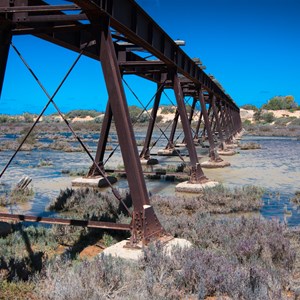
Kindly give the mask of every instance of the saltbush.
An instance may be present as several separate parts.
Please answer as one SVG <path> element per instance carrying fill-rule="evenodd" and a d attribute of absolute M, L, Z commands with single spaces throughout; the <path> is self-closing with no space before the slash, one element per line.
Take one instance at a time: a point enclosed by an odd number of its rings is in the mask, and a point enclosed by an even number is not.
<path fill-rule="evenodd" d="M 189 216 L 197 212 L 214 213 L 219 213 L 242 212 L 257 210 L 262 206 L 262 202 L 261 198 L 264 192 L 262 188 L 251 186 L 245 186 L 241 188 L 237 188 L 231 189 L 227 188 L 222 185 L 219 185 L 213 188 L 207 188 L 203 190 L 202 194 L 197 197 L 164 197 L 156 195 L 152 197 L 151 202 L 157 212 L 163 215 L 183 215 L 185 214 Z"/>
<path fill-rule="evenodd" d="M 186 238 L 194 243 L 193 247 L 183 249 L 176 247 L 170 253 L 163 250 L 161 243 L 152 244 L 144 250 L 144 256 L 136 263 L 104 256 L 99 257 L 92 261 L 85 261 L 81 263 L 59 260 L 55 261 L 47 267 L 38 281 L 36 289 L 37 294 L 44 299 L 81 299 L 85 297 L 89 299 L 157 299 L 188 299 L 192 298 L 205 299 L 210 296 L 227 296 L 233 299 L 281 299 L 288 282 L 288 278 L 294 259 L 294 254 L 290 247 L 288 240 L 283 237 L 284 227 L 275 221 L 267 221 L 257 218 L 250 219 L 236 218 L 217 220 L 207 215 L 199 214 L 193 219 L 173 217 L 172 225 L 178 236 Z"/>

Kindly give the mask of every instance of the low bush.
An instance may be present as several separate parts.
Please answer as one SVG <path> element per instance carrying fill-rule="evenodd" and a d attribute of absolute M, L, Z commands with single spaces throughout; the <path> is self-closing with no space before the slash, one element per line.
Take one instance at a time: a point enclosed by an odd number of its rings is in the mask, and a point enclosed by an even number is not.
<path fill-rule="evenodd" d="M 252 110 L 256 111 L 259 109 L 254 105 L 250 104 L 247 104 L 243 105 L 240 107 L 246 110 Z"/>
<path fill-rule="evenodd" d="M 231 189 L 227 188 L 222 185 L 219 185 L 213 188 L 207 188 L 203 190 L 202 194 L 197 197 L 170 197 L 154 196 L 151 198 L 151 202 L 158 213 L 166 216 L 171 214 L 176 216 L 183 215 L 189 216 L 197 212 L 208 213 L 223 213 L 257 211 L 263 204 L 261 199 L 264 192 L 262 188 L 251 186 L 245 186 L 241 188 L 237 188 Z"/>
<path fill-rule="evenodd" d="M 143 256 L 138 263 L 130 262 L 103 256 L 99 257 L 92 261 L 85 261 L 81 263 L 57 260 L 47 267 L 37 283 L 36 290 L 37 294 L 44 299 L 80 299 L 84 297 L 91 299 L 155 299 L 188 299 L 192 298 L 203 299 L 210 296 L 227 296 L 233 299 L 281 299 L 284 291 L 288 284 L 289 275 L 294 259 L 294 254 L 290 247 L 288 240 L 283 237 L 283 228 L 278 222 L 259 219 L 246 219 L 242 218 L 221 220 L 217 221 L 201 214 L 190 220 L 186 218 L 173 218 L 173 225 L 179 236 L 184 237 L 194 242 L 194 246 L 186 249 L 175 248 L 171 251 L 172 255 L 162 249 L 162 243 L 152 244 L 144 252 Z"/>
<path fill-rule="evenodd" d="M 289 125 L 290 126 L 300 126 L 300 118 L 295 118 L 297 119 L 292 120 Z"/>
<path fill-rule="evenodd" d="M 271 123 L 275 120 L 275 116 L 273 112 L 269 112 L 265 113 L 261 114 L 261 115 L 260 119 L 265 122 L 267 123 Z"/>
<path fill-rule="evenodd" d="M 162 106 L 161 109 L 160 113 L 163 114 L 174 114 L 176 110 L 176 107 L 174 106 L 168 105 L 166 106 Z"/>
<path fill-rule="evenodd" d="M 57 247 L 57 244 L 51 231 L 43 227 L 35 227 L 31 226 L 26 228 L 19 224 L 13 226 L 13 232 L 4 238 L 0 238 L 0 282 L 5 280 L 10 281 L 19 279 L 20 280 L 28 280 L 34 273 L 41 271 L 43 265 L 47 259 L 47 255 Z"/>
<path fill-rule="evenodd" d="M 247 121 L 246 119 L 243 123 L 243 126 L 246 126 L 251 125 L 251 121 L 247 119 Z"/>
<path fill-rule="evenodd" d="M 49 144 L 49 148 L 53 150 L 55 150 L 67 152 L 81 152 L 82 150 L 82 148 L 78 146 L 79 147 L 74 147 L 69 143 L 66 141 L 61 141 L 57 140 L 52 143 Z"/>
<path fill-rule="evenodd" d="M 281 125 L 285 126 L 289 123 L 293 121 L 296 117 L 280 117 L 282 118 L 277 118 L 274 123 L 276 125 Z"/>
<path fill-rule="evenodd" d="M 247 143 L 241 144 L 240 147 L 241 150 L 248 150 L 261 149 L 261 145 L 257 143 L 253 142 L 249 142 Z"/>
<path fill-rule="evenodd" d="M 89 188 L 83 188 L 81 189 L 68 189 L 61 191 L 58 197 L 51 202 L 48 208 L 51 211 L 55 211 L 67 216 L 69 218 L 109 222 L 124 223 L 129 223 L 131 219 L 127 217 L 125 209 L 111 193 L 103 194 L 97 190 Z M 95 238 L 100 239 L 105 232 L 99 230 L 89 230 L 86 228 L 70 226 L 57 225 L 53 227 L 54 233 L 59 243 L 68 246 L 73 245 L 81 240 L 90 238 L 92 240 Z M 128 237 L 126 233 L 115 232 L 112 237 L 116 237 L 116 240 Z M 128 196 L 124 201 L 129 207 L 131 204 Z M 77 246 L 71 250 L 77 252 Z"/>
<path fill-rule="evenodd" d="M 77 110 L 73 110 L 65 114 L 66 117 L 72 119 L 77 117 L 82 118 L 89 116 L 95 118 L 93 117 L 98 117 L 101 113 L 101 112 L 94 110 L 83 110 L 79 109 Z"/>
<path fill-rule="evenodd" d="M 28 187 L 24 189 L 20 189 L 16 187 L 9 192 L 8 191 L 4 194 L 0 195 L 0 206 L 7 206 L 13 204 L 20 203 L 24 203 L 33 199 L 34 195 L 34 191 L 33 189 Z"/>

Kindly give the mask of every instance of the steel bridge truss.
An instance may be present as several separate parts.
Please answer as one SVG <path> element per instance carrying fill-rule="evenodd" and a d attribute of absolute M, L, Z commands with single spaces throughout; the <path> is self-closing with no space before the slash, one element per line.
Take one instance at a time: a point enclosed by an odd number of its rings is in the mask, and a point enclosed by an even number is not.
<path fill-rule="evenodd" d="M 88 176 L 106 175 L 103 160 L 108 137 L 113 117 L 118 137 L 133 205 L 132 220 L 130 225 L 92 221 L 59 219 L 7 214 L 0 214 L 0 219 L 83 226 L 119 230 L 127 230 L 131 232 L 130 246 L 134 247 L 140 242 L 145 244 L 166 234 L 159 222 L 150 203 L 141 165 L 140 158 L 150 160 L 150 145 L 162 94 L 165 89 L 173 89 L 177 107 L 166 149 L 173 149 L 176 129 L 180 118 L 184 134 L 183 141 L 188 148 L 191 183 L 201 183 L 207 180 L 199 163 L 195 145 L 200 139 L 207 138 L 210 146 L 210 158 L 216 161 L 220 160 L 217 150 L 224 147 L 241 129 L 241 121 L 238 107 L 215 80 L 206 74 L 199 65 L 184 52 L 134 0 L 71 0 L 62 5 L 51 5 L 51 1 L 33 0 L 1 0 L 0 5 L 0 96 L 2 89 L 8 56 L 13 36 L 29 34 L 89 57 L 101 62 L 102 69 L 109 97 L 95 157 L 91 157 L 92 163 Z M 144 145 L 140 154 L 138 152 L 123 85 L 122 78 L 131 74 L 142 77 L 158 84 L 151 113 Z M 192 120 L 197 115 L 196 108 L 197 104 L 201 106 L 196 128 L 192 128 Z M 191 111 L 186 112 L 185 97 L 192 97 Z M 49 100 L 61 114 L 53 99 L 55 94 L 51 97 L 39 82 Z M 118 192 L 112 188 L 117 198 L 124 204 Z M 84 145 L 72 130 L 84 148 Z M 204 127 L 200 133 L 201 124 Z M 219 143 L 215 143 L 216 136 Z M 66 120 L 67 125 L 72 129 Z"/>

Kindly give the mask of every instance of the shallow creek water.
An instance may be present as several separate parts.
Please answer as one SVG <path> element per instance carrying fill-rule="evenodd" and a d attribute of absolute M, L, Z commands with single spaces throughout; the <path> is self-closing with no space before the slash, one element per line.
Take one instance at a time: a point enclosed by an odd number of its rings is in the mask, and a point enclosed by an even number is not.
<path fill-rule="evenodd" d="M 222 158 L 230 162 L 232 166 L 222 169 L 204 169 L 205 175 L 210 179 L 216 180 L 226 186 L 233 187 L 247 185 L 254 185 L 264 187 L 266 192 L 263 198 L 264 204 L 260 212 L 265 218 L 278 218 L 291 226 L 300 225 L 300 208 L 296 207 L 290 200 L 296 191 L 300 191 L 300 142 L 292 138 L 254 137 L 244 136 L 241 142 L 244 143 L 252 141 L 260 144 L 262 148 L 257 150 L 240 151 L 237 155 Z M 14 185 L 24 175 L 30 176 L 35 193 L 34 199 L 29 204 L 8 207 L 8 211 L 15 213 L 28 213 L 36 215 L 50 215 L 46 208 L 50 201 L 57 196 L 60 190 L 71 186 L 71 180 L 75 178 L 62 174 L 62 170 L 87 170 L 91 163 L 89 157 L 84 153 L 66 153 L 58 151 L 44 150 L 35 150 L 28 152 L 20 152 L 0 180 L 0 193 L 4 193 Z M 175 187 L 177 183 L 162 180 L 146 180 L 148 190 L 152 194 L 159 194 L 163 196 L 170 196 L 175 194 Z M 119 149 L 107 165 L 114 168 L 123 165 Z M 178 157 L 157 157 L 162 165 L 170 165 L 182 162 Z M 0 168 L 2 169 L 12 154 L 12 151 L 1 151 L 0 156 Z M 121 189 L 127 189 L 127 181 L 120 179 L 116 186 Z M 198 152 L 202 162 L 208 159 L 204 154 L 208 151 L 198 148 Z M 42 160 L 51 160 L 52 166 L 38 166 Z M 89 143 L 90 149 L 95 152 L 96 143 Z M 151 152 L 155 153 L 159 148 L 154 148 Z M 188 162 L 188 157 L 183 158 Z M 5 140 L 11 138 L 6 136 Z"/>

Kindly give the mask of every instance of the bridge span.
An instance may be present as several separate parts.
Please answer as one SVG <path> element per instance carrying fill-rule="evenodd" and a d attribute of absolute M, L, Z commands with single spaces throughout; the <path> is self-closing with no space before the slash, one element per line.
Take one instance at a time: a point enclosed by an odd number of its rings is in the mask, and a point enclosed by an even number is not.
<path fill-rule="evenodd" d="M 187 165 L 190 170 L 190 179 L 186 184 L 191 188 L 195 186 L 202 186 L 208 182 L 198 159 L 196 147 L 203 140 L 208 140 L 209 144 L 210 163 L 214 166 L 224 166 L 220 153 L 231 154 L 227 147 L 242 128 L 239 109 L 231 97 L 225 93 L 221 86 L 212 76 L 208 76 L 198 62 L 190 58 L 150 16 L 133 0 L 78 0 L 68 1 L 61 5 L 51 5 L 51 1 L 33 0 L 2 0 L 0 4 L 0 96 L 2 89 L 9 51 L 16 51 L 28 69 L 47 96 L 48 101 L 15 153 L 6 165 L 0 176 L 1 178 L 28 136 L 40 119 L 49 105 L 53 105 L 91 159 L 91 166 L 86 178 L 103 178 L 112 189 L 115 196 L 125 207 L 131 215 L 132 219 L 130 226 L 126 225 L 92 221 L 56 219 L 7 214 L 0 214 L 1 219 L 32 221 L 124 230 L 129 230 L 131 234 L 130 247 L 140 242 L 144 244 L 165 234 L 164 230 L 158 220 L 150 203 L 142 169 L 141 162 L 150 164 L 154 162 L 150 152 L 150 146 L 161 100 L 161 96 L 165 89 L 173 89 L 176 101 L 176 109 L 169 137 L 162 129 L 161 132 L 168 140 L 166 147 L 161 151 L 162 155 L 181 155 L 176 148 L 175 134 L 180 119 L 184 134 L 183 143 L 187 146 L 189 161 Z M 109 99 L 101 129 L 96 155 L 93 156 L 65 118 L 55 101 L 55 96 L 82 55 L 87 56 L 101 63 Z M 52 96 L 49 93 L 13 43 L 13 36 L 28 34 L 79 53 L 78 57 Z M 156 83 L 157 87 L 151 112 L 145 141 L 142 151 L 138 151 L 125 93 L 123 78 L 130 75 L 136 75 Z M 107 175 L 103 161 L 109 133 L 113 119 L 115 124 L 133 205 L 132 214 L 128 209 Z M 187 112 L 186 97 L 192 98 L 191 110 Z M 192 122 L 198 114 L 197 122 Z M 141 103 L 146 109 L 148 105 Z M 33 47 L 32 51 L 39 51 Z M 201 108 L 197 113 L 197 107 Z"/>

